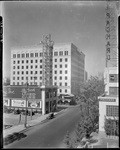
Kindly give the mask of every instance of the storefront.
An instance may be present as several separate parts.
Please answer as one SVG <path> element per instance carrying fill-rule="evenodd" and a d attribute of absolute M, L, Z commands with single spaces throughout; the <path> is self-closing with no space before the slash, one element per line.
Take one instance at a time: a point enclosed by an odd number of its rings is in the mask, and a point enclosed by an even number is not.
<path fill-rule="evenodd" d="M 38 111 L 42 113 L 43 114 L 45 114 L 49 112 L 53 111 L 53 107 L 57 108 L 56 107 L 57 95 L 57 88 L 55 87 L 43 88 L 36 86 L 4 86 L 3 89 L 4 93 L 3 98 L 3 105 L 10 108 L 11 109 L 15 109 L 17 108 L 21 110 L 22 109 L 26 109 L 27 106 L 27 110 Z"/>

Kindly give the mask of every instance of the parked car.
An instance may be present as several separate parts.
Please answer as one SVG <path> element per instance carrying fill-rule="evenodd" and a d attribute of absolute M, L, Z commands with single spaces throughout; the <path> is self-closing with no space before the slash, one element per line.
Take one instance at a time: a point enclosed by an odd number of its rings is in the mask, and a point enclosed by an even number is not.
<path fill-rule="evenodd" d="M 54 113 L 50 113 L 48 117 L 46 118 L 49 119 L 53 119 L 54 117 Z"/>

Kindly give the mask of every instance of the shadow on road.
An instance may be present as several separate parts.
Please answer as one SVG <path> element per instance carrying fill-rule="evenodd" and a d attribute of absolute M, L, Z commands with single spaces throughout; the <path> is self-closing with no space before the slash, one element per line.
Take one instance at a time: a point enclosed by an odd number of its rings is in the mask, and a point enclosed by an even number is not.
<path fill-rule="evenodd" d="M 26 137 L 27 135 L 23 133 L 19 133 L 15 132 L 15 133 L 8 135 L 3 141 L 4 145 L 7 145 L 17 140 L 19 140 Z"/>

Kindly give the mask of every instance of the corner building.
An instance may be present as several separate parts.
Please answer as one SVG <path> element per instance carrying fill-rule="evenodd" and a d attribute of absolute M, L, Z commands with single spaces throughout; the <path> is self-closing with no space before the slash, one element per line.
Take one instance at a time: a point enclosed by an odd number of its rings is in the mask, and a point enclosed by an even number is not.
<path fill-rule="evenodd" d="M 59 43 L 54 45 L 53 50 L 53 85 L 57 85 L 58 87 L 58 94 L 76 94 L 76 96 L 79 92 L 79 87 L 82 82 L 84 82 L 85 66 L 85 57 L 84 53 L 79 50 L 74 44 L 70 43 Z M 40 46 L 22 47 L 18 48 L 18 47 L 12 49 L 11 52 L 11 85 L 24 85 L 28 80 L 29 85 L 37 85 L 41 86 L 42 84 L 42 46 L 38 45 Z"/>

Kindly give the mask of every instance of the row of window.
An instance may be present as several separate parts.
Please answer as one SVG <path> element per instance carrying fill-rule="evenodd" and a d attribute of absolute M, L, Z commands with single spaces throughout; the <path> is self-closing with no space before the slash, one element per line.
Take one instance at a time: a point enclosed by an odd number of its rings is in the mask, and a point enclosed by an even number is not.
<path fill-rule="evenodd" d="M 18 73 L 16 74 L 21 74 L 19 73 L 24 74 L 30 74 L 28 73 L 33 74 L 33 71 L 16 71 L 18 72 L 13 71 L 13 74 Z M 42 74 L 42 71 L 38 72 L 40 71 L 34 71 L 35 74 L 39 74 L 38 73 Z M 66 69 L 65 72 L 60 71 L 60 74 L 64 73 L 67 74 L 68 72 Z M 55 69 L 54 74 L 57 74 L 57 71 Z M 52 73 L 52 72 L 51 71 L 51 73 Z"/>
<path fill-rule="evenodd" d="M 63 60 L 63 58 L 61 58 L 60 57 L 59 62 L 62 62 Z M 54 59 L 54 62 L 58 62 L 58 59 Z M 68 60 L 68 58 L 65 58 L 65 62 L 69 61 Z"/>
<path fill-rule="evenodd" d="M 16 64 L 14 63 L 20 64 L 20 60 L 16 61 L 14 59 L 13 64 Z M 33 63 L 33 60 L 26 60 L 26 63 L 30 63 L 28 62 Z M 65 62 L 69 61 L 68 60 L 68 58 L 65 58 Z M 39 61 L 39 59 L 38 61 L 36 58 L 35 63 L 38 63 Z M 22 60 L 21 63 L 25 63 L 25 60 Z M 60 58 L 60 62 L 64 61 L 62 60 L 64 59 Z M 40 64 L 41 62 L 42 64 L 42 59 L 40 59 Z M 54 60 L 56 63 L 58 59 L 56 59 Z M 51 61 L 52 61 L 52 60 L 51 59 Z"/>
<path fill-rule="evenodd" d="M 35 77 L 30 77 L 31 81 L 33 79 L 37 80 L 39 78 Z M 21 77 L 21 80 L 25 80 L 24 79 L 28 80 L 28 77 Z M 20 80 L 20 77 L 16 77 L 17 80 Z M 57 80 L 57 76 L 55 76 L 54 79 Z M 60 76 L 59 79 L 62 80 L 62 76 Z M 15 80 L 15 77 L 13 75 L 13 80 Z M 42 77 L 40 75 L 40 80 L 42 80 Z M 65 76 L 65 80 L 67 80 L 67 76 Z M 62 86 L 62 85 L 63 84 L 59 85 Z M 67 84 L 64 85 L 67 86 Z"/>
<path fill-rule="evenodd" d="M 118 106 L 106 105 L 106 116 L 113 117 L 118 117 Z"/>
<path fill-rule="evenodd" d="M 13 64 L 18 63 L 16 64 L 20 64 L 20 60 L 16 61 L 14 59 Z M 26 60 L 26 64 L 27 63 L 30 63 L 28 62 L 33 63 L 33 60 L 28 61 L 30 60 Z M 24 63 L 25 61 L 25 60 L 22 60 L 21 63 Z M 35 63 L 38 63 L 38 60 L 35 60 Z M 40 59 L 40 63 L 42 63 L 42 59 Z"/>
<path fill-rule="evenodd" d="M 58 54 L 61 56 L 64 54 L 64 55 L 68 55 L 68 51 L 64 51 L 65 52 L 63 53 L 63 51 L 60 51 L 59 50 L 59 54 L 58 51 L 56 51 L 54 53 L 54 56 L 58 56 Z"/>
<path fill-rule="evenodd" d="M 29 67 L 32 69 L 34 67 L 32 66 L 21 66 L 21 69 L 26 69 L 24 68 L 29 69 Z M 13 66 L 13 69 L 17 69 L 15 68 L 20 69 L 20 66 Z M 35 68 L 38 68 L 38 65 L 35 65 Z M 53 66 L 56 68 L 59 66 L 57 65 Z M 65 64 L 65 68 L 67 68 L 67 64 Z M 59 65 L 60 68 L 62 68 L 62 65 Z M 40 65 L 40 68 L 42 68 L 42 65 Z"/>
<path fill-rule="evenodd" d="M 32 70 L 33 66 L 21 66 L 21 69 L 26 69 L 24 68 L 28 69 L 30 67 Z M 16 69 L 14 68 L 20 69 L 20 66 L 13 66 L 13 69 Z M 35 65 L 35 68 L 38 68 L 38 65 Z M 40 65 L 40 68 L 42 68 L 42 65 Z"/>
<path fill-rule="evenodd" d="M 41 52 L 39 53 L 28 53 L 24 54 L 26 53 L 18 54 L 13 54 L 13 58 L 23 58 L 36 57 L 42 57 L 43 55 L 43 53 Z M 63 51 L 59 51 L 59 55 L 62 56 L 63 55 Z M 68 55 L 68 51 L 64 51 L 64 55 Z M 54 56 L 58 56 L 58 52 L 54 52 Z M 52 53 L 52 55 L 53 55 L 53 54 Z"/>
<path fill-rule="evenodd" d="M 63 92 L 67 93 L 67 89 L 63 90 L 64 89 L 59 89 L 59 93 L 65 93 Z"/>
<path fill-rule="evenodd" d="M 41 53 L 29 53 L 23 54 L 25 53 L 21 54 L 13 54 L 13 58 L 24 58 L 27 57 L 25 58 L 34 57 L 40 57 L 38 56 L 42 57 L 43 55 L 42 51 Z"/>

